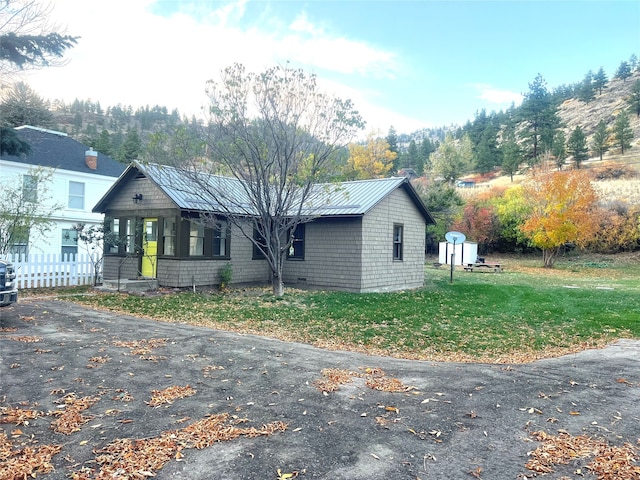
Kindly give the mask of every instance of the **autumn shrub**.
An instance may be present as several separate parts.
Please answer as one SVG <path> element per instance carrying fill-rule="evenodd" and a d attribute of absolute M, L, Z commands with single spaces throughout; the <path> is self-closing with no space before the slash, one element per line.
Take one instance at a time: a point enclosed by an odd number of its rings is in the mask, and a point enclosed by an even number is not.
<path fill-rule="evenodd" d="M 640 249 L 640 206 L 630 206 L 624 202 L 620 201 L 611 201 L 601 205 L 593 219 L 599 228 L 594 238 L 589 242 L 588 247 L 592 252 L 601 253 L 614 253 L 626 251 L 632 251 Z"/>
<path fill-rule="evenodd" d="M 615 162 L 607 162 L 599 166 L 589 169 L 589 177 L 596 181 L 603 180 L 630 179 L 637 176 L 637 171 L 633 169 L 630 165 L 623 164 Z"/>
<path fill-rule="evenodd" d="M 476 198 L 468 201 L 462 211 L 461 215 L 453 224 L 452 229 L 464 233 L 470 241 L 478 242 L 480 251 L 484 253 L 496 244 L 499 238 L 499 221 L 491 204 L 481 198 Z"/>

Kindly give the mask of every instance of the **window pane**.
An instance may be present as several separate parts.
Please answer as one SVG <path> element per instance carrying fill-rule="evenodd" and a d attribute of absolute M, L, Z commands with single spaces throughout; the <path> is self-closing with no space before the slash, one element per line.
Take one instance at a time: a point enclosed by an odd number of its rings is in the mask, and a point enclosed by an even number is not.
<path fill-rule="evenodd" d="M 23 175 L 23 196 L 25 201 L 33 203 L 37 202 L 37 185 L 38 187 L 37 177 L 32 175 Z"/>
<path fill-rule="evenodd" d="M 68 255 L 66 256 L 76 255 L 78 250 L 77 243 L 77 232 L 72 229 L 62 229 L 61 249 L 61 253 L 63 256 Z"/>
<path fill-rule="evenodd" d="M 403 229 L 402 225 L 394 225 L 393 232 L 393 260 L 402 260 L 403 254 Z"/>
<path fill-rule="evenodd" d="M 125 232 L 125 244 L 124 248 L 125 252 L 131 254 L 135 253 L 135 225 L 133 219 L 126 219 Z"/>
<path fill-rule="evenodd" d="M 304 259 L 305 228 L 305 224 L 298 224 L 294 232 L 292 244 L 289 249 L 288 257 L 295 259 Z"/>
<path fill-rule="evenodd" d="M 253 239 L 266 249 L 266 242 L 264 238 L 257 229 L 254 228 L 253 233 Z M 253 244 L 253 252 L 252 259 L 264 259 L 265 257 L 263 252 L 257 245 Z"/>
<path fill-rule="evenodd" d="M 175 246 L 176 226 L 176 222 L 175 218 L 164 218 L 163 237 L 163 255 L 175 255 Z"/>
<path fill-rule="evenodd" d="M 204 255 L 204 225 L 198 224 L 192 222 L 190 228 L 190 256 L 200 256 Z"/>
<path fill-rule="evenodd" d="M 69 181 L 69 191 L 68 208 L 79 209 L 84 209 L 84 195 L 85 183 L 80 182 Z"/>
<path fill-rule="evenodd" d="M 108 246 L 108 253 L 118 253 L 118 243 L 120 232 L 119 219 L 111 219 L 108 225 L 108 233 L 105 237 L 105 241 Z"/>
<path fill-rule="evenodd" d="M 229 249 L 230 245 L 230 226 L 225 223 L 217 223 L 213 233 L 214 234 L 213 243 L 213 257 L 229 257 L 230 255 Z"/>

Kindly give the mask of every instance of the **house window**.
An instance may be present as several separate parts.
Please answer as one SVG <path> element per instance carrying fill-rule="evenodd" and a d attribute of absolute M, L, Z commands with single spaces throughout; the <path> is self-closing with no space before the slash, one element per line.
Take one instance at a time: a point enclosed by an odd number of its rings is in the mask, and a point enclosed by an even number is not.
<path fill-rule="evenodd" d="M 163 254 L 170 256 L 175 256 L 176 229 L 176 218 L 164 218 L 163 235 Z"/>
<path fill-rule="evenodd" d="M 63 257 L 67 256 L 69 258 L 75 257 L 78 253 L 77 238 L 77 232 L 72 229 L 62 229 L 61 253 Z"/>
<path fill-rule="evenodd" d="M 105 248 L 108 253 L 118 253 L 119 249 L 120 224 L 119 219 L 110 219 L 106 221 L 106 230 L 104 240 L 105 244 Z"/>
<path fill-rule="evenodd" d="M 85 189 L 85 183 L 80 182 L 69 181 L 69 187 L 68 208 L 77 209 L 84 209 Z"/>
<path fill-rule="evenodd" d="M 36 176 L 27 174 L 23 175 L 23 181 L 22 194 L 25 202 L 37 203 L 38 199 L 37 191 L 38 185 L 38 177 Z"/>
<path fill-rule="evenodd" d="M 135 254 L 136 250 L 135 220 L 130 218 L 125 220 L 125 232 L 124 252 L 130 254 Z"/>
<path fill-rule="evenodd" d="M 190 244 L 189 256 L 204 256 L 204 225 L 192 222 L 190 224 Z"/>
<path fill-rule="evenodd" d="M 13 255 L 14 260 L 23 259 L 28 259 L 29 229 L 16 229 L 12 237 L 11 237 L 7 252 L 9 255 Z"/>
<path fill-rule="evenodd" d="M 230 249 L 231 227 L 228 223 L 216 223 L 213 233 L 213 257 L 222 258 L 230 258 Z"/>
<path fill-rule="evenodd" d="M 295 229 L 293 235 L 292 243 L 289 249 L 288 255 L 288 259 L 301 260 L 305 259 L 304 258 L 305 228 L 305 224 L 298 224 Z"/>
<path fill-rule="evenodd" d="M 403 226 L 396 224 L 393 227 L 393 260 L 403 260 Z"/>
<path fill-rule="evenodd" d="M 253 233 L 253 237 L 254 241 L 261 245 L 266 251 L 266 241 L 264 237 L 258 230 L 259 229 L 254 228 Z M 253 244 L 252 260 L 264 259 L 266 258 L 262 250 L 254 243 Z"/>

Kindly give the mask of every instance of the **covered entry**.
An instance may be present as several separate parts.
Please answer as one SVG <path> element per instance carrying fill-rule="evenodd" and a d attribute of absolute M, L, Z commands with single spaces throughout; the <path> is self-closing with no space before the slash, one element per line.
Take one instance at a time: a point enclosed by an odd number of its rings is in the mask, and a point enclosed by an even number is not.
<path fill-rule="evenodd" d="M 143 277 L 152 278 L 156 278 L 157 264 L 157 242 L 158 222 L 158 218 L 145 218 L 143 221 L 143 236 L 142 243 L 143 253 L 141 265 L 141 273 Z"/>

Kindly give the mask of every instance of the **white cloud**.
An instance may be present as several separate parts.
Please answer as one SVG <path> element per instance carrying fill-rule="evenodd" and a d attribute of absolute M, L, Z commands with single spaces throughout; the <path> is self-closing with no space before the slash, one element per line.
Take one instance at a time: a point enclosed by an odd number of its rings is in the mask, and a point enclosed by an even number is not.
<path fill-rule="evenodd" d="M 181 114 L 198 115 L 205 101 L 206 80 L 218 78 L 220 70 L 235 62 L 243 63 L 248 70 L 261 71 L 266 67 L 288 61 L 318 75 L 320 81 L 324 71 L 346 75 L 352 84 L 366 83 L 368 77 L 393 78 L 398 70 L 395 54 L 330 32 L 312 22 L 305 14 L 301 14 L 289 25 L 263 11 L 259 22 L 246 18 L 245 0 L 224 4 L 209 2 L 182 5 L 179 11 L 164 15 L 154 12 L 155 0 L 111 0 L 107 2 L 96 1 L 56 0 L 53 21 L 65 26 L 67 34 L 81 37 L 77 45 L 66 53 L 67 65 L 33 72 L 26 79 L 41 96 L 50 100 L 61 99 L 70 104 L 75 98 L 98 100 L 103 107 L 120 103 L 134 107 L 157 104 L 179 109 Z M 349 88 L 340 83 L 333 83 L 330 90 L 339 96 L 352 99 L 371 127 L 378 126 L 386 131 L 390 124 L 402 131 L 419 122 L 375 105 L 375 92 L 364 93 L 366 88 Z"/>
<path fill-rule="evenodd" d="M 501 90 L 493 87 L 493 86 L 485 84 L 475 84 L 474 86 L 479 92 L 478 98 L 479 98 L 493 104 L 509 105 L 514 102 L 517 106 L 521 102 L 523 98 L 522 94 L 507 90 Z"/>

